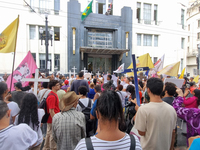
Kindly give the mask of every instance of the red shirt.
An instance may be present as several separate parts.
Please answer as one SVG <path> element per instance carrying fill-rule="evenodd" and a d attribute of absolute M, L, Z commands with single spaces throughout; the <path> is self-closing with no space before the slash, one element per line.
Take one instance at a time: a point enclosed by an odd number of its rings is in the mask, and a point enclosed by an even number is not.
<path fill-rule="evenodd" d="M 140 104 L 142 104 L 142 93 L 143 92 L 139 91 L 140 100 Z"/>
<path fill-rule="evenodd" d="M 46 98 L 47 111 L 49 114 L 49 109 L 54 109 L 55 114 L 59 112 L 60 112 L 59 105 L 59 100 L 57 94 L 52 91 L 48 94 L 51 96 L 48 96 L 47 100 Z M 49 117 L 47 121 L 47 123 L 52 123 L 52 118 L 50 114 Z"/>

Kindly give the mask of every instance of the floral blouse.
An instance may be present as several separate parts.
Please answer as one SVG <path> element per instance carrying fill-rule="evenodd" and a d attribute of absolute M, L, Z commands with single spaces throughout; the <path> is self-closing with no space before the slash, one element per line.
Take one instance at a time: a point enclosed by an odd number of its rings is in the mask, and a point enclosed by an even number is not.
<path fill-rule="evenodd" d="M 175 109 L 177 113 L 177 116 L 182 119 L 186 121 L 187 123 L 187 139 L 191 137 L 192 136 L 200 135 L 200 109 L 196 108 L 186 108 L 181 106 L 184 100 L 183 97 L 179 97 L 175 98 L 175 99 L 173 103 L 173 106 Z M 187 142 L 188 144 L 188 141 Z"/>

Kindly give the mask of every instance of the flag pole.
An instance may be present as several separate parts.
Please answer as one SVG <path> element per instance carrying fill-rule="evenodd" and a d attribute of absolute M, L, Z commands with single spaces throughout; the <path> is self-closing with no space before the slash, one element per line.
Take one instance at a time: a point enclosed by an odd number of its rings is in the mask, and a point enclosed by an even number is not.
<path fill-rule="evenodd" d="M 14 69 L 15 57 L 16 50 L 17 36 L 19 23 L 19 14 L 18 16 L 17 28 L 16 33 L 15 46 L 14 54 L 13 59 L 13 63 L 11 75 L 11 80 L 10 89 L 10 93 L 11 91 L 13 79 L 13 73 Z"/>

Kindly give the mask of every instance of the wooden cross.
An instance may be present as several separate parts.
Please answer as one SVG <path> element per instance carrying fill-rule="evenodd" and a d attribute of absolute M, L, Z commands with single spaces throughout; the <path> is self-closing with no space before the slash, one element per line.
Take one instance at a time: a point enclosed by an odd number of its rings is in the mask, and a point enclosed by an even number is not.
<path fill-rule="evenodd" d="M 73 71 L 74 69 L 73 74 L 75 78 L 75 74 L 78 74 L 75 72 L 75 69 L 78 69 L 76 68 L 75 67 L 75 65 L 73 69 L 72 67 Z"/>
<path fill-rule="evenodd" d="M 38 82 L 48 82 L 51 80 L 49 79 L 40 79 L 38 75 L 39 75 L 39 69 L 36 69 L 35 72 L 35 78 L 23 78 L 22 81 L 34 82 L 34 93 L 37 97 L 37 94 Z"/>
<path fill-rule="evenodd" d="M 69 74 L 69 79 L 70 79 L 72 74 L 71 70 L 68 70 L 70 71 L 66 74 Z"/>
<path fill-rule="evenodd" d="M 84 70 L 80 70 L 84 72 L 84 76 L 86 72 L 87 74 L 88 69 L 87 71 L 85 67 L 84 66 Z"/>
<path fill-rule="evenodd" d="M 98 76 L 99 79 L 99 75 L 101 75 L 98 70 L 98 73 L 95 74 Z"/>
<path fill-rule="evenodd" d="M 144 67 L 136 68 L 136 64 L 135 55 L 134 53 L 132 56 L 133 66 L 133 68 L 131 69 L 125 69 L 123 73 L 132 72 L 134 73 L 134 78 L 135 88 L 135 92 L 138 106 L 140 106 L 140 100 L 139 91 L 138 82 L 137 75 L 137 71 L 142 71 L 149 70 L 149 67 Z"/>

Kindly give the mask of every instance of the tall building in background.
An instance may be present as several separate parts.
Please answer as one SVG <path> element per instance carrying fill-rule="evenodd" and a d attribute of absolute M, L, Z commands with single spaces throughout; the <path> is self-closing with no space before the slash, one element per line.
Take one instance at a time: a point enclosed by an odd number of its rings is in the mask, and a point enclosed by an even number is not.
<path fill-rule="evenodd" d="M 187 71 L 191 73 L 190 74 L 191 76 L 196 75 L 200 73 L 199 71 L 198 64 L 198 46 L 200 43 L 200 1 L 198 0 L 196 1 L 190 2 L 187 11 L 187 29 L 189 33 L 187 40 Z"/>
<path fill-rule="evenodd" d="M 152 59 L 154 64 L 160 57 L 162 57 L 165 53 L 164 66 L 180 61 L 179 75 L 181 71 L 186 65 L 186 49 L 187 49 L 186 45 L 188 34 L 186 20 L 186 16 L 188 0 L 174 0 L 162 1 L 154 0 L 150 1 L 150 0 L 126 1 L 114 0 L 113 7 L 114 5 L 114 16 L 119 14 L 118 8 L 119 10 L 123 6 L 130 6 L 133 11 L 132 28 L 133 26 L 132 33 L 132 52 L 138 56 L 143 55 L 141 54 L 149 53 Z"/>
<path fill-rule="evenodd" d="M 0 14 L 8 14 L 1 17 L 3 21 L 0 26 L 0 33 L 19 13 L 20 19 L 18 34 L 16 61 L 16 67 L 26 54 L 30 50 L 39 68 L 45 68 L 45 51 L 44 40 L 42 46 L 39 34 L 40 27 L 44 28 L 45 24 L 45 14 L 48 14 L 49 25 L 49 29 L 52 29 L 54 33 L 53 38 L 53 46 L 49 45 L 49 50 L 50 72 L 59 71 L 66 74 L 74 65 L 78 71 L 86 67 L 88 71 L 97 72 L 111 72 L 117 69 L 120 64 L 125 63 L 125 67 L 129 66 L 131 62 L 131 54 L 136 54 L 137 57 L 146 53 L 149 53 L 154 63 L 165 53 L 165 66 L 181 60 L 180 71 L 186 66 L 186 57 L 188 33 L 186 24 L 187 0 L 169 0 L 165 2 L 156 0 L 142 0 L 138 1 L 128 0 L 124 1 L 120 0 L 93 0 L 92 8 L 94 12 L 82 21 L 80 16 L 91 0 L 27 0 L 23 1 L 19 0 L 14 1 L 10 0 L 4 0 L 0 2 Z M 11 73 L 13 54 L 0 55 L 0 63 L 5 65 L 0 65 L 0 73 L 6 72 Z"/>

